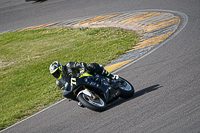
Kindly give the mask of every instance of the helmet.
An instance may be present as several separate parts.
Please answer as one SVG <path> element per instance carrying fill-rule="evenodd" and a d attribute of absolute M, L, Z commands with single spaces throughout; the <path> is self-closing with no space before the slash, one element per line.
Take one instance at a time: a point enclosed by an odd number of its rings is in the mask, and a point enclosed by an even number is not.
<path fill-rule="evenodd" d="M 58 79 L 61 78 L 62 72 L 63 72 L 63 68 L 62 64 L 57 61 L 56 61 L 52 63 L 49 68 L 50 73 L 56 78 Z"/>

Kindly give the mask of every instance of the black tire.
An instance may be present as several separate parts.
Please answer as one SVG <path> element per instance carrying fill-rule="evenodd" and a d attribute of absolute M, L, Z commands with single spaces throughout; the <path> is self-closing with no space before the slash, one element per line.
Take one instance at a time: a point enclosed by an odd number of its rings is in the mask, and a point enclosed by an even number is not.
<path fill-rule="evenodd" d="M 79 103 L 80 101 L 83 105 L 84 106 L 94 111 L 102 112 L 102 111 L 106 110 L 107 106 L 107 105 L 104 100 L 103 101 L 100 97 L 98 100 L 94 100 L 90 97 L 87 95 L 83 93 L 81 93 L 78 97 Z"/>
<path fill-rule="evenodd" d="M 124 80 L 127 85 L 126 86 L 126 87 L 123 86 L 119 87 L 120 93 L 121 91 L 120 97 L 123 98 L 127 99 L 128 98 L 132 97 L 134 94 L 135 93 L 134 88 L 130 82 L 129 82 L 125 79 L 120 77 L 120 79 Z"/>

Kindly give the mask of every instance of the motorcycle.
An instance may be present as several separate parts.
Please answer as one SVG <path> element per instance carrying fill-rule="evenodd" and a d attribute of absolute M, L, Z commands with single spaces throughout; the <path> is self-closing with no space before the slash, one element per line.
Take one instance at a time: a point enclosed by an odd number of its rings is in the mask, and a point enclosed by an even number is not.
<path fill-rule="evenodd" d="M 100 112 L 105 111 L 108 105 L 109 104 L 117 100 L 119 97 L 124 98 L 129 98 L 133 96 L 134 94 L 134 89 L 132 85 L 125 79 L 121 77 L 118 78 L 120 79 L 114 80 L 110 80 L 109 78 L 98 75 L 98 74 L 94 76 L 86 72 L 83 74 L 77 76 L 77 73 L 73 73 L 73 72 L 69 75 L 69 79 L 66 86 L 69 89 L 64 90 L 63 95 L 67 98 L 78 102 L 79 106 L 84 107 L 85 107 L 91 110 Z"/>

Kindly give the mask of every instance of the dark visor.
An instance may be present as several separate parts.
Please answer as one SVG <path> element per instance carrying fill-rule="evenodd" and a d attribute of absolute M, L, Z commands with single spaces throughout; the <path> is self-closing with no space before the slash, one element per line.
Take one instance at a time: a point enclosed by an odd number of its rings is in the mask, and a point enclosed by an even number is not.
<path fill-rule="evenodd" d="M 60 76 L 60 70 L 58 68 L 52 75 L 56 78 L 58 79 Z"/>

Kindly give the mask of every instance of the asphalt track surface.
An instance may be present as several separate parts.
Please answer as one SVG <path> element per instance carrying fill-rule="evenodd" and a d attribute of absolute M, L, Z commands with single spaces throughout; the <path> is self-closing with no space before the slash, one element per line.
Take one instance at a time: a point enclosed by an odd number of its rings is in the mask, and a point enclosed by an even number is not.
<path fill-rule="evenodd" d="M 163 44 L 163 45 L 146 56 L 130 64 L 126 67 L 115 72 L 124 77 L 132 83 L 135 88 L 136 92 L 134 97 L 126 100 L 120 99 L 114 103 L 104 112 L 100 113 L 91 111 L 87 109 L 78 107 L 75 102 L 69 102 L 65 100 L 30 118 L 2 132 L 24 133 L 47 132 L 53 133 L 57 132 L 61 133 L 76 132 L 128 132 L 145 133 L 149 132 L 166 133 L 200 133 L 200 44 L 200 0 L 168 0 L 164 1 L 158 0 L 103 0 L 99 1 L 95 0 L 84 0 L 80 1 L 76 0 L 50 0 L 40 3 L 26 2 L 19 0 L 12 1 L 10 0 L 0 0 L 0 33 L 4 32 L 19 29 L 30 26 L 54 22 L 80 17 L 98 15 L 110 13 L 149 9 L 159 9 L 177 11 L 185 13 L 188 17 L 188 21 L 185 27 L 175 36 Z"/>

